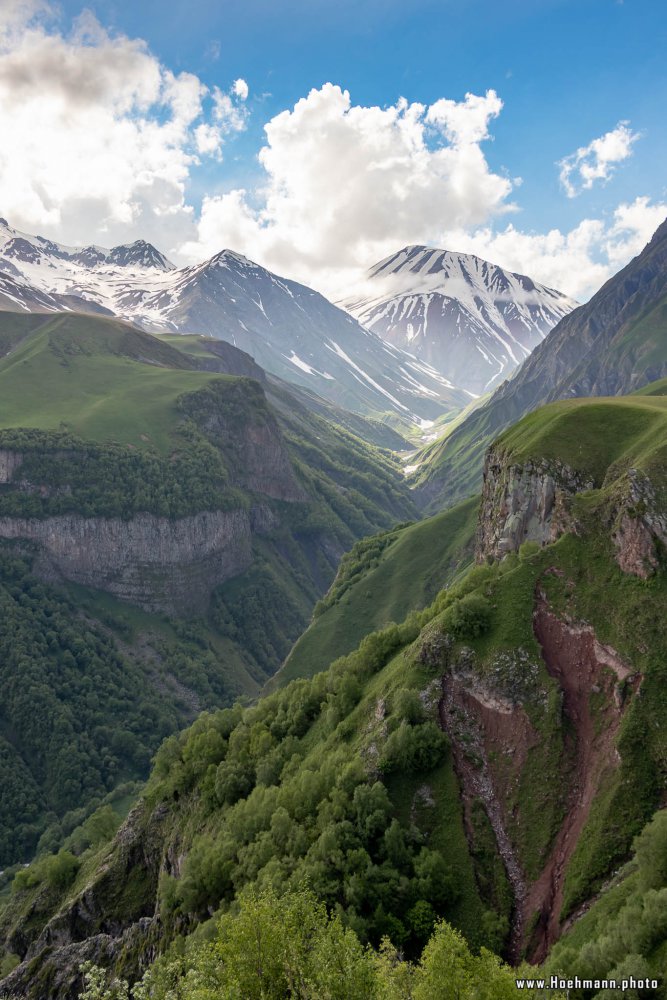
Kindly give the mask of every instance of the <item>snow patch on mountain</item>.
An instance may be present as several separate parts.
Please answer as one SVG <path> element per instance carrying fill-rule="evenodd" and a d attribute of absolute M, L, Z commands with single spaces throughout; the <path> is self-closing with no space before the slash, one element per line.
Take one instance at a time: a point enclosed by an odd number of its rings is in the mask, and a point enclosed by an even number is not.
<path fill-rule="evenodd" d="M 298 368 L 303 371 L 307 372 L 309 374 L 318 376 L 329 380 L 333 380 L 333 376 L 326 372 L 320 372 L 310 366 L 300 358 L 292 351 L 288 360 Z"/>
<path fill-rule="evenodd" d="M 350 410 L 381 416 L 388 412 L 414 422 L 458 411 L 467 403 L 466 393 L 428 364 L 388 343 L 312 289 L 276 275 L 233 250 L 225 249 L 200 264 L 177 268 L 153 246 L 143 241 L 108 249 L 99 246 L 69 247 L 13 230 L 3 219 L 0 223 L 0 309 L 104 311 L 127 320 L 151 332 L 199 333 L 229 342 L 250 354 L 265 370 L 302 385 Z"/>
<path fill-rule="evenodd" d="M 368 328 L 390 343 L 413 354 L 447 376 L 455 384 L 476 395 L 486 392 L 511 374 L 556 324 L 578 304 L 556 290 L 539 284 L 526 276 L 507 271 L 476 256 L 421 246 L 408 246 L 373 266 L 357 289 L 339 304 Z"/>

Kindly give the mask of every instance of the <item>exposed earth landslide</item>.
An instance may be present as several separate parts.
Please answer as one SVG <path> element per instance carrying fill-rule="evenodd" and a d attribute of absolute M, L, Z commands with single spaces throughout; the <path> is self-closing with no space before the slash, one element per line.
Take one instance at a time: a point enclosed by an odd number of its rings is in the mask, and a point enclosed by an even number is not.
<path fill-rule="evenodd" d="M 568 866 L 585 829 L 594 799 L 609 783 L 621 761 L 615 741 L 626 709 L 641 686 L 642 676 L 611 647 L 600 642 L 590 624 L 559 616 L 549 604 L 545 587 L 545 575 L 565 576 L 556 566 L 549 568 L 535 586 L 532 627 L 546 670 L 556 685 L 560 701 L 559 748 L 554 741 L 550 750 L 559 754 L 559 786 L 548 791 L 559 807 L 539 870 L 527 874 L 518 833 L 527 820 L 520 807 L 518 795 L 530 756 L 544 739 L 527 709 L 526 698 L 499 681 L 499 670 L 479 672 L 472 650 L 461 649 L 442 677 L 441 724 L 451 738 L 454 761 L 462 793 L 467 836 L 474 851 L 473 806 L 481 802 L 492 828 L 514 898 L 508 957 L 517 963 L 524 956 L 537 963 L 543 961 L 561 932 L 565 882 Z M 581 532 L 571 512 L 571 497 L 594 486 L 560 463 L 539 462 L 514 465 L 495 449 L 489 449 L 477 538 L 477 561 L 496 560 L 518 550 L 526 542 L 548 545 L 565 532 Z M 621 502 L 617 504 L 609 530 L 621 570 L 645 578 L 655 569 L 664 533 L 664 519 L 655 514 L 653 503 L 636 504 L 640 483 L 643 498 L 654 499 L 645 478 L 629 469 Z M 515 659 L 514 677 L 537 675 L 538 669 L 524 650 L 500 655 Z M 546 706 L 547 691 L 534 693 Z"/>
<path fill-rule="evenodd" d="M 548 860 L 540 876 L 532 885 L 523 903 L 524 924 L 536 913 L 538 918 L 527 945 L 531 958 L 538 962 L 543 960 L 560 932 L 565 872 L 589 815 L 592 803 L 608 772 L 616 768 L 620 762 L 616 739 L 622 717 L 632 696 L 639 690 L 641 678 L 610 646 L 600 643 L 591 627 L 561 620 L 550 608 L 544 592 L 537 588 L 534 616 L 534 628 L 549 675 L 561 686 L 564 718 L 570 723 L 567 734 L 575 764 L 569 787 L 565 816 Z M 593 713 L 592 700 L 599 700 L 599 708 Z"/>
<path fill-rule="evenodd" d="M 494 689 L 492 684 L 476 676 L 465 650 L 442 679 L 441 724 L 451 738 L 454 761 L 462 792 L 466 833 L 473 846 L 472 810 L 475 802 L 481 802 L 489 819 L 514 897 L 508 958 L 517 962 L 525 953 L 533 962 L 541 962 L 560 933 L 564 884 L 567 868 L 587 820 L 594 797 L 620 762 L 615 740 L 624 711 L 641 684 L 641 677 L 610 647 L 599 642 L 591 626 L 565 621 L 553 612 L 539 583 L 535 595 L 533 625 L 547 670 L 560 689 L 564 738 L 561 763 L 566 782 L 562 793 L 563 817 L 539 877 L 529 880 L 510 832 L 521 820 L 512 794 L 521 780 L 530 752 L 537 747 L 541 737 L 523 705 Z"/>

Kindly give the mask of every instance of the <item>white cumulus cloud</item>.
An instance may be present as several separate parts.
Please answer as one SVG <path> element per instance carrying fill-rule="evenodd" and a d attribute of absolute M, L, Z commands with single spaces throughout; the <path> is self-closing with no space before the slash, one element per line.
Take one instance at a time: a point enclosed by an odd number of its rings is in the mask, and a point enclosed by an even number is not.
<path fill-rule="evenodd" d="M 258 156 L 266 176 L 257 193 L 239 189 L 204 199 L 196 239 L 186 243 L 181 251 L 193 261 L 220 249 L 221 245 L 236 246 L 268 266 L 331 290 L 342 286 L 348 276 L 404 243 L 425 242 L 446 228 L 475 226 L 510 210 L 511 180 L 491 170 L 480 145 L 488 136 L 489 121 L 501 111 L 502 103 L 493 90 L 482 96 L 468 94 L 462 102 L 441 99 L 429 107 L 402 99 L 388 107 L 353 105 L 349 92 L 328 82 L 265 124 L 266 143 Z"/>
<path fill-rule="evenodd" d="M 633 146 L 641 134 L 631 130 L 627 121 L 620 121 L 616 128 L 593 140 L 586 146 L 578 148 L 574 153 L 567 156 L 557 163 L 560 169 L 560 181 L 567 194 L 571 198 L 592 187 L 598 181 L 605 183 L 610 179 L 614 172 L 616 165 L 631 156 Z"/>
<path fill-rule="evenodd" d="M 114 243 L 141 236 L 169 249 L 193 235 L 193 210 L 186 200 L 191 171 L 201 156 L 219 156 L 225 134 L 243 127 L 244 117 L 238 109 L 238 80 L 230 95 L 209 91 L 195 75 L 185 72 L 176 74 L 160 63 L 142 40 L 109 33 L 88 11 L 82 14 L 68 33 L 61 32 L 53 8 L 36 0 L 2 0 L 0 14 L 0 211 L 18 228 L 70 242 Z"/>
<path fill-rule="evenodd" d="M 427 120 L 443 129 L 444 133 L 452 144 L 459 145 L 466 143 L 478 143 L 489 137 L 488 125 L 491 119 L 499 115 L 504 104 L 494 90 L 490 90 L 483 96 L 466 93 L 464 102 L 458 102 L 448 99 L 440 99 L 428 108 Z"/>
<path fill-rule="evenodd" d="M 245 129 L 250 112 L 248 82 L 239 77 L 225 87 L 208 87 L 192 72 L 174 73 L 153 55 L 144 41 L 110 33 L 88 12 L 64 32 L 50 0 L 0 0 L 0 211 L 15 227 L 70 243 L 119 243 L 145 237 L 182 263 L 199 260 L 230 246 L 281 274 L 306 282 L 334 297 L 344 297 L 364 269 L 408 243 L 416 243 L 472 252 L 583 299 L 641 248 L 667 213 L 667 206 L 642 197 L 618 206 L 611 219 L 584 219 L 569 231 L 529 232 L 506 222 L 519 181 L 491 167 L 484 148 L 504 104 L 494 89 L 457 100 L 443 97 L 428 105 L 403 99 L 384 107 L 355 104 L 347 90 L 328 82 L 267 121 L 259 161 L 262 174 L 257 185 L 205 196 L 199 210 L 192 203 L 193 173 L 204 157 L 219 163 L 230 135 Z M 638 134 L 624 122 L 561 162 L 565 186 L 576 192 L 608 178 L 617 164 L 630 155 Z"/>
<path fill-rule="evenodd" d="M 246 101 L 249 95 L 249 88 L 247 83 L 243 78 L 238 78 L 233 85 L 233 92 L 241 101 Z"/>
<path fill-rule="evenodd" d="M 584 219 L 566 233 L 557 228 L 544 233 L 523 232 L 511 225 L 497 232 L 488 227 L 481 227 L 474 231 L 453 231 L 443 235 L 443 244 L 451 249 L 476 254 L 507 269 L 528 275 L 539 282 L 560 290 L 580 301 L 585 301 L 608 279 L 642 249 L 667 215 L 667 203 L 651 203 L 647 197 L 639 197 L 632 202 L 619 205 L 610 220 Z"/>

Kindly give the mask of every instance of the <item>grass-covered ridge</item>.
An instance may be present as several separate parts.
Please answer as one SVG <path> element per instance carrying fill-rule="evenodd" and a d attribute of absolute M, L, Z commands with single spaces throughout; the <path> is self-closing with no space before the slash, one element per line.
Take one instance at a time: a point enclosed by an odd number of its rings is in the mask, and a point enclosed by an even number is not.
<path fill-rule="evenodd" d="M 507 461 L 519 464 L 529 460 L 556 460 L 593 480 L 596 486 L 601 486 L 610 468 L 615 476 L 631 467 L 647 470 L 662 461 L 662 455 L 667 443 L 667 396 L 653 393 L 658 384 L 644 394 L 622 397 L 568 400 L 550 404 L 528 415 L 499 437 L 493 446 L 507 457 Z"/>
<path fill-rule="evenodd" d="M 19 480 L 33 485 L 32 490 L 3 488 L 0 497 L 0 513 L 21 516 L 43 516 L 65 513 L 129 518 L 142 510 L 173 518 L 201 510 L 231 509 L 248 503 L 232 485 L 234 471 L 227 455 L 215 448 L 192 418 L 193 396 L 208 392 L 209 409 L 238 418 L 240 408 L 245 422 L 270 420 L 261 388 L 250 380 L 191 370 L 191 361 L 175 349 L 121 321 L 67 313 L 44 321 L 24 335 L 0 361 L 0 448 L 22 453 L 23 459 Z M 15 322 L 11 314 L 1 314 L 0 333 L 13 337 Z"/>
<path fill-rule="evenodd" d="M 667 395 L 667 378 L 664 378 L 651 383 L 639 390 L 634 395 L 642 396 L 645 395 L 652 396 L 663 396 Z"/>
<path fill-rule="evenodd" d="M 313 621 L 297 642 L 272 684 L 283 683 L 300 676 L 311 676 L 328 665 L 331 661 L 355 648 L 367 633 L 383 628 L 390 622 L 401 622 L 411 610 L 420 610 L 432 601 L 437 592 L 464 570 L 472 560 L 472 546 L 477 518 L 478 500 L 474 498 L 446 512 L 413 524 L 400 526 L 358 542 L 343 558 L 331 588 L 315 609 Z"/>
<path fill-rule="evenodd" d="M 288 386 L 272 386 L 269 403 L 263 385 L 254 378 L 200 370 L 196 338 L 182 338 L 186 351 L 118 320 L 71 314 L 39 319 L 37 324 L 5 312 L 0 315 L 0 341 L 7 349 L 0 358 L 0 448 L 26 451 L 22 478 L 47 487 L 21 499 L 27 516 L 76 510 L 77 504 L 99 509 L 103 516 L 146 510 L 175 517 L 196 510 L 244 505 L 234 486 L 252 490 L 256 478 L 244 474 L 249 449 L 258 436 L 273 437 L 280 449 L 280 425 L 290 455 L 303 477 L 325 520 L 332 509 L 350 528 L 348 542 L 415 512 L 397 462 L 340 425 L 333 426 L 290 395 Z M 237 351 L 232 365 L 263 375 L 251 359 Z M 14 513 L 9 496 L 3 496 L 6 513 Z M 84 463 L 90 470 L 87 475 L 75 467 Z"/>
<path fill-rule="evenodd" d="M 69 432 L 77 437 L 99 442 L 114 441 L 141 449 L 152 448 L 165 454 L 171 443 L 171 436 L 179 421 L 177 398 L 224 376 L 214 373 L 195 371 L 186 357 L 175 349 L 121 321 L 76 314 L 64 314 L 51 318 L 19 341 L 9 353 L 0 359 L 0 426 Z M 8 323 L 3 313 L 2 328 Z"/>

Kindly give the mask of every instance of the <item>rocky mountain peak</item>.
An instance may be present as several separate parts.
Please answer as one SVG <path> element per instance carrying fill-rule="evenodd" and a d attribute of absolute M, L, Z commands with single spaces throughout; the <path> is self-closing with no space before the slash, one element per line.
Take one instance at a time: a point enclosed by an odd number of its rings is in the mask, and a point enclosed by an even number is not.
<path fill-rule="evenodd" d="M 116 246 L 111 250 L 106 258 L 107 264 L 123 267 L 131 267 L 136 266 L 144 268 L 154 268 L 164 271 L 174 270 L 174 265 L 151 244 L 143 240 L 137 240 L 132 243 Z"/>
<path fill-rule="evenodd" d="M 539 284 L 527 276 L 508 271 L 475 255 L 419 245 L 409 245 L 371 267 L 355 292 L 340 304 L 368 328 L 396 347 L 408 350 L 474 395 L 484 393 L 508 377 L 561 318 L 575 307 L 576 303 L 563 294 Z"/>

